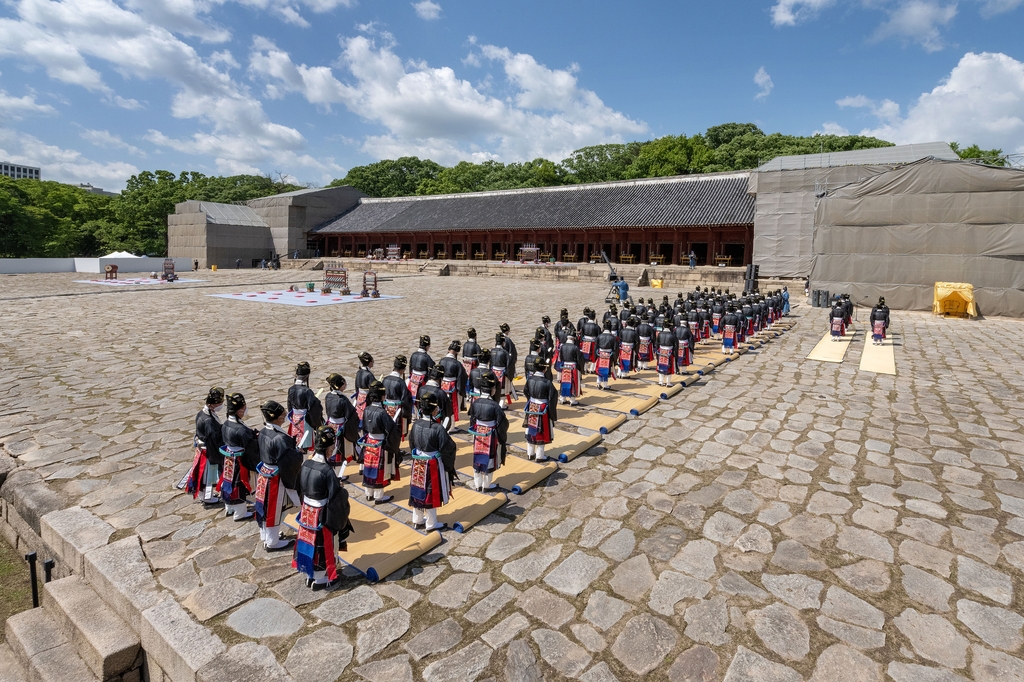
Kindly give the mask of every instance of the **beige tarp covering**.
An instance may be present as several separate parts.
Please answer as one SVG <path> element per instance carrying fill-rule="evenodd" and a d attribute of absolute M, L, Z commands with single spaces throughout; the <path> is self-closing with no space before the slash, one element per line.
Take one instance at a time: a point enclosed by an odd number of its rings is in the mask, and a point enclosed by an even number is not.
<path fill-rule="evenodd" d="M 977 313 L 974 297 L 973 286 L 966 283 L 936 282 L 934 286 L 933 313 L 943 315 L 950 315 L 976 317 Z"/>
<path fill-rule="evenodd" d="M 863 165 L 751 173 L 748 183 L 748 192 L 757 195 L 753 241 L 753 262 L 758 265 L 760 277 L 806 277 L 810 274 L 814 254 L 812 245 L 816 194 L 870 178 L 887 170 L 889 166 Z"/>
<path fill-rule="evenodd" d="M 979 314 L 1024 317 L 1024 172 L 1015 169 L 995 168 L 964 162 L 925 159 L 833 191 L 819 201 L 815 213 L 811 287 L 836 292 L 848 292 L 856 303 L 871 304 L 883 295 L 891 308 L 930 310 L 934 302 L 934 282 L 954 281 L 972 284 Z"/>

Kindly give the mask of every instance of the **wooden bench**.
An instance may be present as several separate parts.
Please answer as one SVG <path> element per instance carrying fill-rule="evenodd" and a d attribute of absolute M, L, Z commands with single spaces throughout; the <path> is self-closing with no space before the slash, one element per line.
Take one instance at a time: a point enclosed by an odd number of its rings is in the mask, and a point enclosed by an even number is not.
<path fill-rule="evenodd" d="M 731 256 L 716 256 L 715 261 L 716 265 L 731 266 L 731 260 L 732 260 Z"/>

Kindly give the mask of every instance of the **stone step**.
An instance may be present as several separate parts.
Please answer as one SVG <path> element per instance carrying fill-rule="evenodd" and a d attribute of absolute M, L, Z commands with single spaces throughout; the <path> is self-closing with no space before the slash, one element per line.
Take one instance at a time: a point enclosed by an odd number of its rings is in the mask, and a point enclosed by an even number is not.
<path fill-rule="evenodd" d="M 27 677 L 34 682 L 99 682 L 97 678 L 76 652 L 73 646 L 54 621 L 42 608 L 36 608 L 11 616 L 6 622 L 5 634 L 7 643 L 16 661 L 27 673 Z"/>
<path fill-rule="evenodd" d="M 120 675 L 132 668 L 140 649 L 140 638 L 99 596 L 80 576 L 71 576 L 66 578 L 50 582 L 44 586 L 43 597 L 44 607 L 62 632 L 95 675 L 104 680 Z"/>
<path fill-rule="evenodd" d="M 6 642 L 0 645 L 0 682 L 27 682 L 27 673 L 15 656 Z"/>

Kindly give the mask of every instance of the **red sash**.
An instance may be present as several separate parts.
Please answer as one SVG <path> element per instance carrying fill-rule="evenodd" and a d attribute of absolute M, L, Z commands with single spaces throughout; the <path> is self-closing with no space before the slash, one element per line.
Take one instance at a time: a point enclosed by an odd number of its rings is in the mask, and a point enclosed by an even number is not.
<path fill-rule="evenodd" d="M 304 503 L 301 507 L 299 521 L 299 528 L 297 536 L 297 542 L 312 546 L 316 545 L 316 533 L 322 526 L 321 517 L 323 508 L 314 507 Z"/>
<path fill-rule="evenodd" d="M 638 352 L 638 357 L 642 360 L 647 361 L 650 359 L 651 347 L 651 340 L 640 337 Z"/>
<path fill-rule="evenodd" d="M 443 378 L 440 385 L 441 390 L 448 395 L 452 409 L 452 423 L 458 422 L 460 417 L 459 412 L 459 397 L 457 394 L 457 378 Z"/>
<path fill-rule="evenodd" d="M 725 325 L 723 332 L 723 341 L 727 340 L 731 342 L 735 342 L 736 336 L 736 329 L 735 325 Z"/>
<path fill-rule="evenodd" d="M 596 362 L 596 369 L 599 374 L 604 372 L 610 375 L 610 368 L 611 364 L 610 360 L 611 356 L 611 351 L 606 349 L 598 349 L 598 354 Z"/>
<path fill-rule="evenodd" d="M 583 339 L 580 344 L 580 348 L 583 355 L 589 358 L 592 354 L 593 346 L 595 342 L 587 339 Z"/>
<path fill-rule="evenodd" d="M 408 388 L 410 392 L 414 397 L 418 395 L 419 388 L 425 383 L 426 375 L 425 373 L 411 370 L 408 382 Z"/>
<path fill-rule="evenodd" d="M 873 321 L 873 334 L 878 337 L 885 338 L 885 322 L 881 320 Z"/>
<path fill-rule="evenodd" d="M 367 393 L 365 389 L 357 389 L 356 399 L 356 403 L 355 405 L 357 414 L 360 420 L 362 420 L 366 405 L 366 399 Z"/>
<path fill-rule="evenodd" d="M 844 330 L 844 322 L 842 318 L 833 318 L 831 328 L 832 326 L 832 334 L 842 334 Z"/>

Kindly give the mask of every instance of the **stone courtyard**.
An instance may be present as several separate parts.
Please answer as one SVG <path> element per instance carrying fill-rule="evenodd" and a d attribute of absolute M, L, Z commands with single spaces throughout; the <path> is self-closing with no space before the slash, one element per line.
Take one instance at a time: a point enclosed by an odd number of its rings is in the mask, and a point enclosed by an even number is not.
<path fill-rule="evenodd" d="M 1024 323 L 1004 318 L 967 322 L 893 311 L 897 377 L 858 371 L 863 340 L 853 345 L 842 365 L 804 359 L 825 331 L 825 313 L 803 304 L 794 309 L 795 328 L 607 434 L 602 442 L 461 535 L 448 530 L 438 548 L 375 585 L 352 571 L 338 593 L 310 593 L 285 557 L 262 551 L 255 522 L 235 523 L 174 488 L 192 458 L 193 417 L 213 384 L 247 395 L 250 426 L 260 425 L 254 406 L 269 398 L 283 401 L 296 361 L 310 361 L 314 390 L 335 370 L 352 381 L 358 352 L 369 349 L 382 373 L 396 353 L 410 354 L 423 332 L 434 339 L 434 358 L 474 325 L 483 344 L 507 321 L 522 355 L 539 318 L 567 306 L 574 322 L 585 305 L 603 309 L 604 285 L 397 274 L 380 289 L 404 298 L 310 309 L 212 298 L 208 294 L 262 289 L 307 281 L 296 271 L 200 272 L 201 283 L 118 289 L 72 283 L 73 274 L 3 276 L 0 291 L 0 444 L 17 466 L 4 486 L 41 487 L 56 508 L 81 507 L 110 526 L 101 550 L 116 563 L 120 547 L 140 546 L 152 575 L 135 576 L 133 600 L 148 613 L 130 625 L 188 631 L 184 671 L 149 668 L 149 679 L 367 680 L 371 682 L 576 679 L 592 682 L 645 678 L 680 681 L 1024 681 L 1021 578 L 1024 567 L 1024 407 L 1018 402 L 1024 363 L 1018 343 Z M 640 289 L 634 295 L 675 297 L 675 291 Z M 81 573 L 79 566 L 61 566 L 58 574 Z"/>

